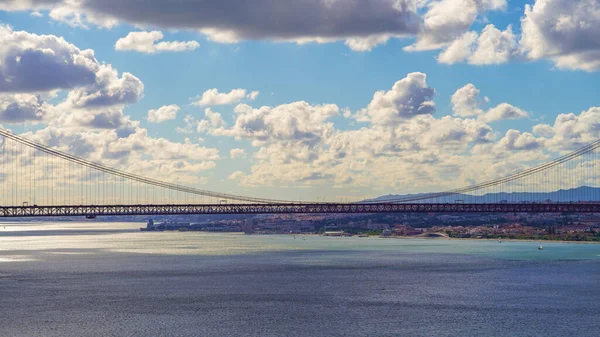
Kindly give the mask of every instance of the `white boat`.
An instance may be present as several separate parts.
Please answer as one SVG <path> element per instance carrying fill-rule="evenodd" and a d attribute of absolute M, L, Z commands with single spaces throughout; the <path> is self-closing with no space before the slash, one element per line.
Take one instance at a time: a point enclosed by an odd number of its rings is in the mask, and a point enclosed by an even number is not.
<path fill-rule="evenodd" d="M 540 242 L 538 249 L 538 250 L 542 250 L 543 248 L 541 243 Z"/>

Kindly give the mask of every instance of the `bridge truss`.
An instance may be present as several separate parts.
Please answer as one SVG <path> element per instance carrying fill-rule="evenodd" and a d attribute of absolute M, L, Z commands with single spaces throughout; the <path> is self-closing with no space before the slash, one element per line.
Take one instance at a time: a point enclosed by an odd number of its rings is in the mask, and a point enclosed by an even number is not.
<path fill-rule="evenodd" d="M 30 206 L 0 207 L 0 217 L 49 217 L 84 216 L 88 217 L 105 216 L 165 215 L 207 215 L 230 214 L 328 214 L 351 213 L 490 213 L 600 213 L 600 203 L 586 203 L 510 204 L 433 204 L 415 203 L 411 204 L 393 203 L 360 203 L 355 204 L 317 203 L 307 204 L 236 204 L 226 205 L 222 204 L 206 205 L 120 205 L 110 206 L 106 205 L 92 206 L 73 205 L 69 206 Z"/>

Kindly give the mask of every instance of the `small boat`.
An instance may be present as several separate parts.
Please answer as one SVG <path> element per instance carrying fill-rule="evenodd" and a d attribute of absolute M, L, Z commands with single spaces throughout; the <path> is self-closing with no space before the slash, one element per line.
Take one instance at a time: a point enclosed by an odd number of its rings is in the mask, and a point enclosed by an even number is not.
<path fill-rule="evenodd" d="M 543 248 L 541 243 L 540 242 L 538 249 L 538 250 L 542 250 Z"/>

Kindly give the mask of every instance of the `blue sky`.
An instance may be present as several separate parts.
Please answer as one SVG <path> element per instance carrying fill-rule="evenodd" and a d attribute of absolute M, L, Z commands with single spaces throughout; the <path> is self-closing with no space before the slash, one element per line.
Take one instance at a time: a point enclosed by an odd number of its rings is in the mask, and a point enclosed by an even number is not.
<path fill-rule="evenodd" d="M 257 26 L 257 36 L 246 37 L 240 27 L 228 28 L 226 19 L 218 29 L 234 31 L 234 41 L 218 41 L 214 34 L 201 30 L 212 26 L 182 18 L 182 24 L 174 26 L 148 10 L 148 17 L 111 12 L 90 0 L 88 7 L 70 8 L 71 17 L 59 17 L 51 13 L 62 5 L 60 0 L 36 7 L 15 1 L 0 2 L 0 21 L 14 32 L 61 37 L 80 50 L 93 49 L 96 61 L 118 70 L 118 79 L 126 71 L 143 83 L 143 93 L 134 100 L 123 100 L 110 107 L 148 134 L 148 141 L 163 138 L 175 144 L 189 142 L 204 148 L 218 150 L 219 159 L 193 158 L 193 147 L 186 154 L 189 163 L 213 162 L 215 166 L 205 171 L 177 173 L 201 178 L 193 183 L 204 188 L 233 192 L 268 195 L 281 192 L 282 197 L 310 199 L 322 195 L 332 199 L 419 191 L 420 187 L 393 175 L 406 176 L 426 165 L 431 176 L 442 177 L 449 173 L 436 173 L 433 164 L 406 161 L 414 155 L 433 153 L 440 157 L 439 167 L 451 167 L 454 172 L 422 188 L 426 190 L 444 189 L 467 181 L 481 181 L 505 171 L 507 166 L 518 169 L 547 159 L 596 136 L 588 125 L 595 116 L 600 85 L 600 47 L 595 39 L 566 43 L 561 40 L 600 32 L 597 14 L 588 6 L 600 7 L 596 1 L 535 0 L 525 1 L 486 0 L 487 7 L 478 9 L 474 20 L 461 23 L 451 35 L 428 24 L 427 14 L 437 5 L 452 9 L 443 18 L 457 16 L 471 0 L 416 1 L 422 22 L 411 32 L 372 32 L 369 27 L 358 28 L 344 36 L 308 36 L 304 31 L 280 41 L 279 35 L 285 27 L 260 27 L 250 19 L 247 27 Z M 262 130 L 234 129 L 241 114 L 233 112 L 237 104 L 249 104 L 252 108 L 275 107 L 304 100 L 311 106 L 334 104 L 339 110 L 337 114 L 319 119 L 297 122 L 302 132 L 311 134 L 310 140 L 284 136 L 260 138 L 259 132 L 278 132 L 272 128 Z M 53 90 L 56 97 L 47 101 L 62 110 L 35 120 L 4 121 L 3 125 L 17 131 L 37 131 L 42 142 L 44 130 L 52 127 L 83 135 L 110 132 L 92 125 L 63 124 L 71 112 L 63 100 L 78 86 Z M 148 53 L 132 50 L 116 50 L 115 44 L 130 32 L 163 31 L 163 41 L 198 41 L 199 47 L 189 50 Z M 481 48 L 479 62 L 453 55 L 450 64 L 440 62 L 438 55 L 471 32 L 483 38 L 485 27 L 491 24 L 500 33 L 512 26 L 512 38 L 494 40 Z M 390 117 L 381 102 L 375 105 L 374 92 L 388 90 L 411 73 L 426 74 L 426 87 L 435 89 L 435 94 L 425 98 L 402 92 L 397 99 L 390 99 L 397 115 Z M 428 128 L 434 134 L 440 134 L 433 128 L 446 128 L 439 120 L 446 116 L 457 120 L 451 125 L 467 135 L 454 139 L 463 145 L 447 150 L 445 141 L 421 140 L 413 131 L 421 118 L 430 118 Z M 204 92 L 214 88 L 223 94 L 237 88 L 261 93 L 253 100 L 246 98 L 225 105 L 205 106 L 192 105 Z M 177 132 L 186 125 L 184 119 L 188 114 L 194 118 L 193 130 L 206 117 L 206 107 L 218 113 L 225 125 L 219 132 L 215 125 L 202 132 Z M 469 98 L 478 105 L 473 111 L 461 113 L 452 103 L 452 95 L 470 82 L 479 92 L 478 96 Z M 358 50 L 347 45 L 348 39 L 399 33 L 404 36 Z M 180 107 L 174 119 L 152 124 L 146 119 L 150 110 L 174 104 Z M 573 22 L 592 22 L 588 26 L 567 27 L 563 35 L 551 34 L 552 30 L 543 24 L 570 15 Z M 435 102 L 435 113 L 402 116 L 403 107 L 429 101 Z M 578 115 L 591 110 L 593 117 L 579 118 L 569 130 L 554 123 L 558 115 L 572 113 Z M 479 115 L 503 103 L 515 109 L 489 121 Z M 478 174 L 465 170 L 464 165 L 474 161 L 493 166 L 492 172 Z M 295 112 L 282 109 L 272 123 L 298 117 Z M 474 127 L 461 120 L 470 118 L 479 128 L 489 127 L 485 135 L 468 134 Z M 507 131 L 518 130 L 521 146 L 508 145 Z M 107 163 L 126 169 L 135 168 L 134 159 Z M 549 125 L 554 131 L 545 134 L 532 132 L 535 125 Z M 100 14 L 114 19 L 118 23 L 107 25 L 93 18 Z M 369 157 L 363 147 L 374 150 L 402 147 Z M 366 132 L 376 134 L 395 133 L 394 138 L 376 140 Z M 314 123 L 331 124 L 333 131 L 313 130 Z M 244 149 L 245 157 L 230 158 L 230 149 Z M 416 41 L 425 41 L 417 52 L 404 50 Z M 398 166 L 394 173 L 371 168 L 386 165 Z M 79 106 L 80 113 L 91 115 L 105 113 Z M 361 145 L 345 141 L 343 147 L 331 148 L 342 139 L 351 138 Z M 252 173 L 279 166 L 267 175 L 261 177 Z M 84 13 L 83 24 L 72 20 L 74 13 Z M 328 38 L 333 41 L 297 43 L 307 39 Z M 296 151 L 314 154 L 303 158 L 293 158 Z M 389 1 L 361 0 L 374 6 Z M 521 18 L 529 20 L 529 30 L 522 28 Z M 484 43 L 481 39 L 470 47 L 475 50 Z M 526 5 L 531 6 L 529 16 L 524 13 Z M 339 164 L 334 163 L 341 153 L 344 157 Z M 267 113 L 260 118 L 270 119 L 273 114 Z M 361 108 L 367 117 L 359 119 Z M 88 156 L 103 158 L 100 152 Z M 344 117 L 345 107 L 352 113 Z M 30 91 L 35 95 L 45 95 L 38 91 Z M 5 90 L 9 96 L 16 90 Z"/>

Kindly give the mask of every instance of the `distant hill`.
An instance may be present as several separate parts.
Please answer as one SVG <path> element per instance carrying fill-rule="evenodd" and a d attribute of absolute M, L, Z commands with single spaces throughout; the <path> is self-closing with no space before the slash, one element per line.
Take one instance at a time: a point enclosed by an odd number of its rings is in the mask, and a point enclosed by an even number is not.
<path fill-rule="evenodd" d="M 510 202 L 542 202 L 548 200 L 555 202 L 600 201 L 600 188 L 584 186 L 576 188 L 551 192 L 532 192 L 490 193 L 480 196 L 476 196 L 465 194 L 458 194 L 433 200 L 414 201 L 420 203 L 454 203 L 458 200 L 462 200 L 465 203 L 490 203 L 499 202 L 503 200 Z M 422 196 L 428 194 L 417 194 L 395 195 L 390 194 L 365 201 L 375 201 L 384 202 L 388 200 Z"/>

